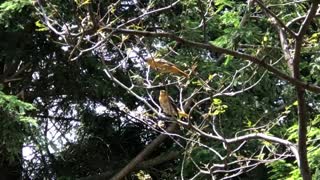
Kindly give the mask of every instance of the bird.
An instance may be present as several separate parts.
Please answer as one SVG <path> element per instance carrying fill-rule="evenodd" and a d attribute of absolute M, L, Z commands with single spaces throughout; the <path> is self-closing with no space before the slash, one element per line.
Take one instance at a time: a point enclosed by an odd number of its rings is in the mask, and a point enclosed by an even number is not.
<path fill-rule="evenodd" d="M 160 90 L 159 98 L 159 102 L 162 109 L 164 113 L 170 116 L 174 117 L 178 117 L 179 113 L 178 114 L 178 110 L 172 99 L 165 90 Z"/>
<path fill-rule="evenodd" d="M 151 68 L 159 71 L 165 73 L 171 73 L 186 77 L 187 78 L 189 78 L 189 75 L 181 70 L 174 64 L 162 58 L 157 58 L 149 57 L 145 59 L 147 63 Z"/>

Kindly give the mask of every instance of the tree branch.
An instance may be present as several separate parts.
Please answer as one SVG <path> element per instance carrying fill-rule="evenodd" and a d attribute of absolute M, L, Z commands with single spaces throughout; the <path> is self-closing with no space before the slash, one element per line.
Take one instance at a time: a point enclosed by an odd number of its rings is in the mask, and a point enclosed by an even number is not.
<path fill-rule="evenodd" d="M 302 16 L 295 18 L 290 21 L 286 24 L 287 27 L 291 27 L 290 26 L 298 21 L 301 21 L 305 19 L 307 17 L 305 16 Z M 320 17 L 320 13 L 316 13 L 318 14 L 315 14 L 315 17 Z"/>
<path fill-rule="evenodd" d="M 292 37 L 295 38 L 297 35 L 283 23 L 283 21 L 269 9 L 265 6 L 264 5 L 260 0 L 254 0 L 259 6 L 273 18 L 276 20 L 276 21 L 280 26 L 282 28 Z"/>
<path fill-rule="evenodd" d="M 298 147 L 300 162 L 300 171 L 303 179 L 306 180 L 311 180 L 312 178 L 309 167 L 307 156 L 307 119 L 308 121 L 306 106 L 306 102 L 304 97 L 305 91 L 302 87 L 296 86 L 297 97 L 298 103 L 299 128 L 298 131 L 299 136 L 298 143 Z M 294 56 L 292 62 L 293 68 L 292 75 L 294 79 L 300 80 L 300 69 L 299 67 L 301 59 L 301 50 L 303 38 L 313 18 L 314 18 L 318 8 L 319 0 L 314 0 L 312 3 L 311 7 L 306 17 L 299 30 L 298 35 L 296 39 L 294 51 Z"/>
<path fill-rule="evenodd" d="M 170 152 L 162 154 L 152 159 L 145 161 L 144 161 L 140 163 L 136 166 L 136 169 L 144 169 L 152 167 L 163 163 L 177 158 L 182 152 L 178 151 L 170 151 Z"/>
<path fill-rule="evenodd" d="M 117 34 L 124 34 L 141 36 L 150 37 L 162 37 L 171 39 L 189 46 L 205 49 L 215 52 L 228 54 L 238 58 L 248 60 L 264 68 L 279 78 L 287 81 L 293 85 L 298 86 L 299 86 L 304 89 L 311 91 L 311 92 L 320 93 L 320 87 L 312 85 L 296 79 L 289 76 L 258 58 L 247 54 L 235 51 L 228 49 L 218 47 L 211 44 L 205 43 L 201 43 L 189 40 L 182 38 L 170 33 L 158 32 L 141 31 L 126 29 L 117 29 L 104 27 L 100 31 L 104 30 L 108 32 L 111 32 Z"/>
<path fill-rule="evenodd" d="M 137 165 L 139 163 L 145 159 L 145 157 L 146 157 L 153 152 L 156 147 L 160 145 L 160 143 L 164 141 L 168 136 L 164 134 L 161 134 L 155 139 L 147 146 L 145 147 L 143 151 L 142 151 L 124 167 L 124 168 L 111 178 L 111 180 L 115 180 L 124 179 L 124 177 L 134 169 Z M 166 131 L 170 132 L 174 132 L 176 129 L 178 125 L 176 123 L 172 123 L 167 129 Z"/>

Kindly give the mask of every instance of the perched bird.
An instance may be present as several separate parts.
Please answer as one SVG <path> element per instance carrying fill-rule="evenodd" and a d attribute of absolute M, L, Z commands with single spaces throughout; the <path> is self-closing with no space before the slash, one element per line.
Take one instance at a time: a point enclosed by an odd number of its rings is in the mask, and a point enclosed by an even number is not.
<path fill-rule="evenodd" d="M 159 98 L 159 102 L 162 109 L 165 114 L 175 117 L 178 117 L 179 113 L 178 114 L 178 110 L 177 108 L 173 102 L 172 98 L 171 98 L 165 90 L 160 90 Z"/>
<path fill-rule="evenodd" d="M 153 69 L 157 70 L 164 73 L 171 73 L 186 77 L 187 78 L 189 78 L 189 75 L 181 70 L 174 64 L 164 59 L 158 58 L 147 57 L 146 60 L 147 64 Z"/>

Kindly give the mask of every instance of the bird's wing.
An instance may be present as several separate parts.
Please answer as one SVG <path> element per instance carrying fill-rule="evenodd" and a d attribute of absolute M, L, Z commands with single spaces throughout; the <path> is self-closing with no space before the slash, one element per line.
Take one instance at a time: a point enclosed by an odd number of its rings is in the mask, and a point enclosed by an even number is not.
<path fill-rule="evenodd" d="M 187 78 L 189 78 L 189 75 L 181 70 L 174 64 L 164 59 L 160 58 L 147 58 L 146 61 L 150 66 L 152 68 L 157 70 L 161 72 L 170 73 L 171 73 L 184 76 Z"/>
<path fill-rule="evenodd" d="M 177 66 L 174 64 L 173 63 L 161 58 L 156 58 L 154 59 L 155 63 L 159 63 L 168 65 L 173 66 Z"/>
<path fill-rule="evenodd" d="M 159 100 L 161 108 L 162 108 L 163 112 L 171 116 L 178 116 L 178 112 L 173 100 L 171 100 L 173 99 L 169 97 L 171 96 L 168 96 L 167 92 L 163 91 L 160 91 Z"/>

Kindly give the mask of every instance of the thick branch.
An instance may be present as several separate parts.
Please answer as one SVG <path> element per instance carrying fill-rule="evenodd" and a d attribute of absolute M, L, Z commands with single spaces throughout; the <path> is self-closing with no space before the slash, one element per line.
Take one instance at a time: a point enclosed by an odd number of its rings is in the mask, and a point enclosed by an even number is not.
<path fill-rule="evenodd" d="M 301 37 L 306 33 L 307 29 L 309 26 L 312 20 L 315 16 L 318 8 L 319 0 L 313 0 L 313 2 L 309 11 L 306 18 L 305 19 L 298 33 L 298 36 L 302 36 Z"/>
<path fill-rule="evenodd" d="M 161 134 L 155 139 L 142 151 L 132 160 L 119 172 L 114 176 L 110 179 L 113 180 L 125 179 L 123 178 L 134 169 L 137 165 L 139 163 L 145 159 L 145 157 L 146 157 L 153 152 L 156 147 L 160 145 L 160 143 L 164 141 L 168 136 L 164 134 Z M 175 131 L 178 125 L 176 123 L 172 123 L 168 128 L 167 130 L 168 132 L 172 132 Z"/>
<path fill-rule="evenodd" d="M 307 120 L 308 120 L 306 108 L 306 104 L 304 96 L 306 90 L 298 86 L 296 86 L 298 105 L 299 127 L 298 132 L 299 136 L 298 143 L 298 147 L 300 162 L 300 171 L 303 179 L 306 180 L 310 180 L 312 179 L 309 167 L 307 156 Z M 300 69 L 299 67 L 301 59 L 301 50 L 303 38 L 313 18 L 314 18 L 318 8 L 319 0 L 314 0 L 308 13 L 306 17 L 299 30 L 298 36 L 297 36 L 295 44 L 295 52 L 293 60 L 293 70 L 292 75 L 294 79 L 300 80 Z"/>
<path fill-rule="evenodd" d="M 242 53 L 235 51 L 223 48 L 218 47 L 211 44 L 205 43 L 201 43 L 189 40 L 182 38 L 170 33 L 154 32 L 144 31 L 140 31 L 125 29 L 104 28 L 100 29 L 103 30 L 117 34 L 124 34 L 141 36 L 150 37 L 161 37 L 168 38 L 189 46 L 205 49 L 215 52 L 222 53 L 234 56 L 234 57 L 243 59 L 248 60 L 264 68 L 275 75 L 281 79 L 285 80 L 296 86 L 298 86 L 302 88 L 316 93 L 320 93 L 320 87 L 309 84 L 291 77 L 285 74 L 279 70 L 256 57 L 252 56 L 248 54 Z"/>
<path fill-rule="evenodd" d="M 291 62 L 293 58 L 293 56 L 291 52 L 290 51 L 290 45 L 286 35 L 284 31 L 279 27 L 277 27 L 279 32 L 280 42 L 281 46 L 284 56 L 285 59 L 290 70 L 291 71 L 293 71 L 293 67 Z"/>
<path fill-rule="evenodd" d="M 144 169 L 152 167 L 163 163 L 177 158 L 181 153 L 180 151 L 170 151 L 170 152 L 162 154 L 152 159 L 142 162 L 141 163 L 137 165 L 136 169 Z"/>
<path fill-rule="evenodd" d="M 298 87 L 296 87 L 298 103 L 298 112 L 299 120 L 298 133 L 299 137 L 298 142 L 298 148 L 300 163 L 300 171 L 302 176 L 304 180 L 311 180 L 311 176 L 307 157 L 307 122 L 308 118 L 307 117 L 306 104 L 304 96 L 305 92 L 304 90 Z"/>

